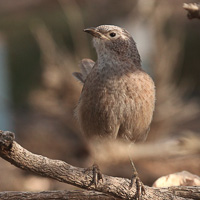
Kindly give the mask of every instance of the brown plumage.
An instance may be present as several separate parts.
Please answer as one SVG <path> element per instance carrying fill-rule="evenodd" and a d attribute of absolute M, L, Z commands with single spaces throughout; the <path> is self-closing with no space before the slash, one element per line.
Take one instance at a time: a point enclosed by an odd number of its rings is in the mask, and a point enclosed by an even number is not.
<path fill-rule="evenodd" d="M 90 33 L 93 37 L 93 41 L 98 57 L 96 63 L 89 59 L 83 59 L 80 65 L 81 73 L 76 71 L 73 75 L 83 83 L 83 89 L 76 110 L 76 114 L 83 134 L 90 140 L 94 139 L 96 140 L 107 139 L 114 140 L 119 138 L 135 142 L 139 141 L 143 141 L 146 139 L 152 119 L 155 103 L 155 88 L 154 83 L 150 76 L 142 70 L 140 57 L 135 42 L 129 33 L 124 29 L 116 26 L 108 25 L 103 25 L 96 28 L 85 29 L 84 31 Z M 139 178 L 132 160 L 131 162 L 134 172 L 134 176 L 131 182 L 131 186 L 134 180 L 137 186 L 137 193 L 139 199 L 143 192 L 144 194 L 144 188 Z M 97 187 L 98 179 L 102 178 L 95 164 L 94 169 L 94 182 Z"/>
<path fill-rule="evenodd" d="M 91 139 L 95 137 L 104 138 L 106 137 L 111 139 L 122 138 L 136 142 L 145 140 L 149 129 L 153 114 L 155 102 L 155 88 L 154 83 L 148 74 L 141 69 L 141 63 L 139 54 L 137 50 L 136 45 L 130 34 L 125 30 L 116 26 L 105 25 L 92 29 L 87 29 L 84 31 L 88 32 L 94 36 L 94 45 L 97 51 L 98 59 L 96 63 L 89 59 L 82 60 L 81 65 L 81 73 L 77 72 L 73 74 L 84 84 L 79 102 L 76 110 L 76 114 L 82 130 L 85 136 Z M 117 34 L 114 37 L 110 36 L 111 33 Z"/>

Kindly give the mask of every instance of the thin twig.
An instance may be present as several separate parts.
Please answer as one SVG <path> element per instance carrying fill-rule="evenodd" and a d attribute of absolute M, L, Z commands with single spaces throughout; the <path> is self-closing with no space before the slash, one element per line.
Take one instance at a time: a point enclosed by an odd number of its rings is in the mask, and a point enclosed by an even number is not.
<path fill-rule="evenodd" d="M 184 9 L 188 11 L 188 14 L 187 15 L 189 19 L 197 18 L 200 19 L 200 3 L 184 3 L 183 6 Z"/>

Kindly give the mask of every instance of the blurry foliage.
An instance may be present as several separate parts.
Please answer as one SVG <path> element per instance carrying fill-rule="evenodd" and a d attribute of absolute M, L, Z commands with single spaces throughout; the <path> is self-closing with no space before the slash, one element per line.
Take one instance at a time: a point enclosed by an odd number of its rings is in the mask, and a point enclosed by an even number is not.
<path fill-rule="evenodd" d="M 187 88 L 187 93 L 186 97 L 190 98 L 196 96 L 196 97 L 200 97 L 200 52 L 200 28 L 196 28 L 191 25 L 188 25 L 188 27 L 186 30 L 186 34 L 184 48 L 183 55 L 184 59 L 182 59 L 182 61 L 181 65 L 178 69 L 178 71 L 176 74 L 178 77 L 177 81 L 180 86 L 180 87 L 184 87 Z"/>
<path fill-rule="evenodd" d="M 93 26 L 98 25 L 106 20 L 110 24 L 115 17 L 116 16 L 127 15 L 127 13 L 131 11 L 134 2 L 129 0 L 124 3 L 118 0 L 113 0 L 107 3 L 107 7 L 105 10 L 105 1 L 95 1 L 95 4 L 91 1 L 65 1 L 61 0 L 57 1 L 39 2 L 37 7 L 31 7 L 26 10 L 16 6 L 16 11 L 10 14 L 8 9 L 6 14 L 4 10 L 0 10 L 0 30 L 6 35 L 7 39 L 9 54 L 9 64 L 11 73 L 13 101 L 15 106 L 16 107 L 20 108 L 27 104 L 27 97 L 29 92 L 33 89 L 39 86 L 41 77 L 40 52 L 37 44 L 30 31 L 30 26 L 37 23 L 38 21 L 42 21 L 48 28 L 50 30 L 55 41 L 60 47 L 65 47 L 71 51 L 71 53 L 76 55 L 78 53 L 75 48 L 76 42 L 72 39 L 74 33 L 70 31 L 70 22 L 73 18 L 76 29 L 80 29 L 76 23 L 76 10 L 80 7 L 78 10 L 82 12 L 81 16 L 87 19 L 86 20 L 85 24 L 93 24 Z M 66 17 L 63 8 L 66 3 L 67 11 L 70 19 Z M 97 10 L 102 10 L 98 14 L 98 18 L 90 16 L 95 16 Z M 79 46 L 80 49 L 84 47 Z M 120 13 L 118 12 L 120 7 Z M 109 16 L 107 10 L 109 10 Z"/>
<path fill-rule="evenodd" d="M 6 35 L 7 39 L 9 55 L 9 63 L 11 75 L 13 100 L 15 106 L 19 107 L 23 107 L 24 104 L 27 104 L 27 98 L 30 91 L 31 90 L 40 85 L 41 73 L 42 69 L 40 63 L 40 51 L 36 42 L 30 30 L 30 26 L 35 23 L 37 23 L 37 20 L 40 19 L 45 22 L 53 34 L 55 41 L 59 42 L 63 45 L 67 45 L 68 49 L 73 49 L 73 45 L 71 42 L 70 36 L 66 33 L 68 32 L 65 20 L 64 13 L 56 11 L 50 12 L 47 9 L 44 13 L 44 11 L 34 13 L 26 14 L 25 17 L 21 16 L 16 17 L 12 15 L 7 18 L 0 20 L 0 27 L 2 32 Z"/>
<path fill-rule="evenodd" d="M 41 70 L 40 61 L 39 63 L 40 56 L 38 46 L 35 41 L 31 34 L 23 31 L 17 31 L 19 32 L 14 34 L 16 35 L 10 37 L 8 41 L 8 47 L 9 55 L 11 59 L 9 59 L 9 63 L 11 67 L 10 72 L 11 75 L 13 100 L 15 106 L 22 107 L 27 103 L 27 99 L 29 91 L 33 89 L 37 86 L 39 86 Z M 23 38 L 23 41 L 20 39 Z"/>

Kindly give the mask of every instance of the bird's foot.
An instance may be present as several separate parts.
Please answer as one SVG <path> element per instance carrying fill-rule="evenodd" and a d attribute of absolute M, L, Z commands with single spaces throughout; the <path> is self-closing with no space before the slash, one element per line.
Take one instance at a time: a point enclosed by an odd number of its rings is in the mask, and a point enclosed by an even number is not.
<path fill-rule="evenodd" d="M 100 170 L 98 165 L 97 164 L 93 164 L 92 168 L 93 166 L 93 182 L 95 186 L 96 188 L 100 179 L 101 180 L 102 180 L 103 183 L 103 179 L 102 174 Z"/>
<path fill-rule="evenodd" d="M 142 200 L 142 195 L 145 195 L 145 189 L 143 184 L 139 177 L 137 172 L 134 172 L 134 173 L 131 179 L 130 188 L 132 188 L 134 183 L 136 184 L 136 192 L 135 196 L 136 198 L 134 199 L 138 200 Z"/>
<path fill-rule="evenodd" d="M 97 187 L 99 182 L 101 179 L 103 183 L 103 177 L 98 165 L 97 164 L 93 164 L 93 165 L 85 170 L 89 171 L 92 170 L 93 174 L 93 179 L 91 183 L 92 184 L 96 185 L 95 186 L 96 189 Z"/>

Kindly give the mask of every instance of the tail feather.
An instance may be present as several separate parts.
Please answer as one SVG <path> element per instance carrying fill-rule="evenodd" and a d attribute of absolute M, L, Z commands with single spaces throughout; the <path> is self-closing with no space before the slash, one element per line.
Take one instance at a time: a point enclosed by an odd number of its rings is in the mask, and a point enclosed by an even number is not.
<path fill-rule="evenodd" d="M 79 66 L 81 71 L 82 72 L 75 72 L 74 71 L 73 76 L 77 79 L 82 83 L 84 83 L 88 75 L 91 71 L 95 63 L 95 62 L 90 59 L 83 59 L 80 64 Z"/>
<path fill-rule="evenodd" d="M 82 73 L 78 72 L 73 72 L 72 74 L 76 79 L 82 83 L 84 83 L 85 79 L 84 81 Z"/>

